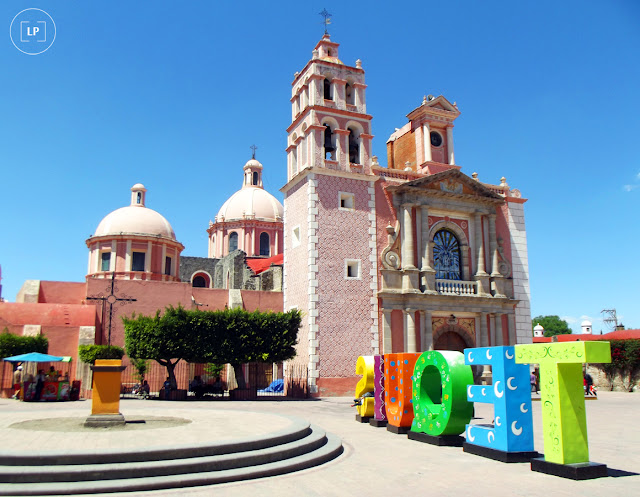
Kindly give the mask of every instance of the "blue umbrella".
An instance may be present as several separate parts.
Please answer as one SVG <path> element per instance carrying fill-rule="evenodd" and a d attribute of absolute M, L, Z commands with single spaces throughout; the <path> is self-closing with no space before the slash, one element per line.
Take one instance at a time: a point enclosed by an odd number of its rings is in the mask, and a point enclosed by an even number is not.
<path fill-rule="evenodd" d="M 15 356 L 4 358 L 4 361 L 13 362 L 59 362 L 63 360 L 63 357 L 55 356 L 34 352 L 31 353 L 23 354 Z"/>

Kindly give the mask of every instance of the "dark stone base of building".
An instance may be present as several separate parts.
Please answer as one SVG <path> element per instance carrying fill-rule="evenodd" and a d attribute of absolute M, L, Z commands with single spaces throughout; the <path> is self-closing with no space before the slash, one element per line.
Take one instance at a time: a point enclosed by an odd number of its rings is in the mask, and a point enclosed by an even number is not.
<path fill-rule="evenodd" d="M 369 423 L 372 418 L 370 417 L 364 417 L 359 414 L 356 414 L 355 418 L 356 422 L 363 423 Z"/>
<path fill-rule="evenodd" d="M 371 418 L 369 422 L 370 425 L 374 427 L 380 428 L 381 427 L 387 427 L 388 423 L 388 421 L 386 420 L 382 420 L 374 418 Z"/>
<path fill-rule="evenodd" d="M 432 436 L 425 433 L 421 433 L 410 431 L 409 430 L 408 435 L 408 439 L 439 446 L 445 446 L 462 447 L 465 439 L 461 436 L 455 435 L 450 435 Z"/>
<path fill-rule="evenodd" d="M 506 463 L 519 463 L 530 462 L 532 459 L 541 456 L 538 452 L 534 451 L 512 452 L 508 452 L 472 444 L 465 442 L 463 445 L 463 451 L 472 454 L 491 459 Z"/>
<path fill-rule="evenodd" d="M 559 464 L 545 461 L 544 458 L 535 458 L 531 460 L 531 470 L 534 471 L 569 479 L 576 480 L 583 480 L 599 478 L 608 476 L 607 466 L 603 464 L 590 462 L 570 464 Z"/>
<path fill-rule="evenodd" d="M 410 429 L 410 426 L 406 427 L 399 427 L 389 424 L 387 424 L 387 431 L 397 434 L 405 434 L 409 433 Z"/>

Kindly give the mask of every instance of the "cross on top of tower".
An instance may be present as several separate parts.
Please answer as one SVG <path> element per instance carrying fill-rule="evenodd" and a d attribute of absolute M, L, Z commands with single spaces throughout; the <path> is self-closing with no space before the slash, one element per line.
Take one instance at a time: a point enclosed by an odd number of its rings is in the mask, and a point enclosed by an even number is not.
<path fill-rule="evenodd" d="M 249 147 L 252 149 L 252 159 L 255 159 L 255 155 L 256 151 L 258 148 L 257 146 L 253 145 Z"/>
<path fill-rule="evenodd" d="M 318 14 L 324 17 L 323 23 L 324 27 L 324 34 L 328 34 L 328 30 L 327 28 L 330 23 L 331 25 L 331 14 L 324 8 L 322 12 Z"/>

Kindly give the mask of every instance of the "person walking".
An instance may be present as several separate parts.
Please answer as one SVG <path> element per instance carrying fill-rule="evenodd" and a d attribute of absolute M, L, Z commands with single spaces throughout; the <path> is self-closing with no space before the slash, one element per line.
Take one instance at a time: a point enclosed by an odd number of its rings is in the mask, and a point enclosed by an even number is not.
<path fill-rule="evenodd" d="M 593 387 L 593 379 L 590 374 L 585 371 L 583 375 L 584 381 L 586 397 L 592 395 L 597 397 L 597 393 L 596 395 L 595 390 Z"/>

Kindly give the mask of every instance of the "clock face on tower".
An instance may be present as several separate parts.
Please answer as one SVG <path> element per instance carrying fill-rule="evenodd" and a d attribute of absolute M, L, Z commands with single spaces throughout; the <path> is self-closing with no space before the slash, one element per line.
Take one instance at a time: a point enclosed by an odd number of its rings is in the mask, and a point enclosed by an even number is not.
<path fill-rule="evenodd" d="M 430 137 L 431 145 L 435 147 L 439 147 L 441 146 L 443 141 L 442 136 L 437 132 L 433 131 L 430 133 Z"/>

